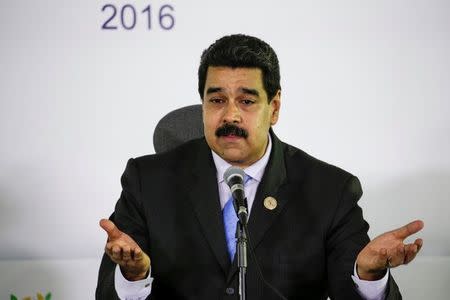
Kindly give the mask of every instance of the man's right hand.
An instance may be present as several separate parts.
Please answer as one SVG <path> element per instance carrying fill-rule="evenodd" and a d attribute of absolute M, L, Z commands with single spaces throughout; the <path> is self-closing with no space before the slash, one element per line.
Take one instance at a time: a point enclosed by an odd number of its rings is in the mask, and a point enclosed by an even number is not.
<path fill-rule="evenodd" d="M 138 245 L 130 236 L 120 231 L 112 221 L 105 219 L 100 220 L 100 226 L 108 233 L 108 240 L 105 249 L 105 253 L 110 257 L 112 261 L 120 265 L 123 276 L 130 281 L 135 281 L 143 279 L 147 277 L 147 274 L 150 268 L 150 258 Z"/>

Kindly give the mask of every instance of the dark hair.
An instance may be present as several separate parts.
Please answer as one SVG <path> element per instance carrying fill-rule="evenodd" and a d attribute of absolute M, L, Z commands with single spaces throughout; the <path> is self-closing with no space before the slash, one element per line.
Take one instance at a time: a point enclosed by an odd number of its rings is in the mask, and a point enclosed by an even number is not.
<path fill-rule="evenodd" d="M 255 37 L 241 34 L 236 34 L 223 37 L 217 40 L 202 53 L 200 64 L 198 71 L 198 91 L 202 100 L 208 68 L 210 66 L 222 66 L 234 68 L 242 67 L 253 68 L 257 68 L 261 69 L 263 78 L 263 84 L 268 97 L 269 103 L 272 99 L 281 88 L 280 83 L 280 75 L 278 59 L 275 52 L 269 44 Z"/>

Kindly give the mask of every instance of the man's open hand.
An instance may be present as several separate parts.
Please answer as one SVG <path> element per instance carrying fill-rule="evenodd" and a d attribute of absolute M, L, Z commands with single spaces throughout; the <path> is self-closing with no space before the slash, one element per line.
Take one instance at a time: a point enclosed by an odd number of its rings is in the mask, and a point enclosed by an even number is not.
<path fill-rule="evenodd" d="M 393 268 L 403 264 L 407 264 L 412 261 L 420 250 L 423 244 L 422 239 L 416 239 L 414 243 L 404 244 L 404 240 L 411 235 L 416 233 L 422 229 L 424 225 L 422 221 L 416 220 L 402 227 L 385 233 L 377 237 L 368 244 L 362 249 L 357 258 L 357 268 L 358 276 L 364 280 L 377 280 L 384 276 L 386 268 Z"/>
<path fill-rule="evenodd" d="M 146 278 L 148 272 L 150 268 L 150 258 L 138 245 L 132 238 L 118 229 L 114 223 L 106 219 L 100 220 L 100 226 L 108 233 L 108 240 L 105 249 L 106 254 L 110 257 L 112 261 L 120 265 L 122 273 L 127 280 L 132 281 L 140 280 Z"/>

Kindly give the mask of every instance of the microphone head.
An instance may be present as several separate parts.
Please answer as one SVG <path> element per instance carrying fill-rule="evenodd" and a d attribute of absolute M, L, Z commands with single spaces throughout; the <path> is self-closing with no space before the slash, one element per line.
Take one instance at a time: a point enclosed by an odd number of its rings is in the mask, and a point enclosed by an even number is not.
<path fill-rule="evenodd" d="M 230 188 L 233 200 L 233 205 L 236 213 L 239 219 L 241 224 L 246 225 L 247 221 L 248 214 L 247 201 L 245 197 L 244 187 L 244 183 L 245 173 L 242 169 L 237 167 L 231 166 L 224 173 L 224 180 Z"/>
<path fill-rule="evenodd" d="M 245 176 L 245 172 L 240 168 L 239 167 L 231 166 L 224 172 L 224 180 L 227 184 L 230 187 L 238 181 L 242 184 L 244 181 Z"/>

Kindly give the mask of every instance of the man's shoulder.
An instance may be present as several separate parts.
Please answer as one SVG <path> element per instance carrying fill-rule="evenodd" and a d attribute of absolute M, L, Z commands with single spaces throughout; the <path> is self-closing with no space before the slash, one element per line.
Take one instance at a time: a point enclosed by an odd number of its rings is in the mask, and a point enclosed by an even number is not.
<path fill-rule="evenodd" d="M 285 160 L 285 162 L 288 173 L 301 173 L 306 176 L 320 177 L 324 180 L 334 180 L 338 179 L 345 180 L 351 177 L 355 177 L 351 173 L 337 166 L 319 159 L 304 151 L 292 145 L 282 142 L 281 142 L 283 149 Z"/>
<path fill-rule="evenodd" d="M 289 181 L 304 187 L 308 187 L 309 189 L 318 190 L 331 194 L 339 194 L 345 189 L 349 193 L 354 195 L 353 199 L 359 199 L 362 194 L 361 184 L 358 178 L 349 172 L 332 164 L 320 160 L 300 149 L 288 144 L 282 143 L 284 151 L 284 156 L 287 176 Z"/>
<path fill-rule="evenodd" d="M 191 163 L 198 157 L 199 153 L 205 152 L 205 154 L 208 154 L 208 150 L 206 142 L 204 138 L 200 138 L 189 141 L 176 147 L 172 149 L 161 153 L 151 154 L 146 155 L 138 157 L 132 159 L 135 164 L 141 169 L 152 169 L 156 170 L 161 169 L 174 169 L 179 168 Z"/>

